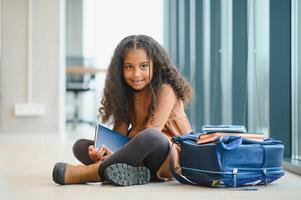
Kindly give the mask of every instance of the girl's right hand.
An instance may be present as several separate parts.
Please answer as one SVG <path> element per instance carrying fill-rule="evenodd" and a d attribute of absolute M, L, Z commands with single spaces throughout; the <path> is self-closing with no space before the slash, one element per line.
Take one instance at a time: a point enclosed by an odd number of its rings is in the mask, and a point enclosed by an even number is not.
<path fill-rule="evenodd" d="M 100 149 L 96 149 L 93 145 L 90 145 L 88 148 L 88 152 L 89 156 L 91 159 L 92 160 L 95 162 L 99 162 L 106 152 L 105 151 L 102 147 Z"/>

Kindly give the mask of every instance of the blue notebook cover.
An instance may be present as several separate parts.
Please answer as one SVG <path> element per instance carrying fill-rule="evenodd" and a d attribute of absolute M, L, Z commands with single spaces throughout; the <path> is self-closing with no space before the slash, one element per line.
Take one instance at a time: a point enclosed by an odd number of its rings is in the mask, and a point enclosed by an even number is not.
<path fill-rule="evenodd" d="M 99 148 L 103 145 L 104 145 L 114 152 L 115 152 L 118 150 L 130 140 L 130 138 L 119 133 L 115 131 L 105 127 L 99 124 L 98 123 L 95 129 L 95 133 L 94 144 L 95 148 Z"/>

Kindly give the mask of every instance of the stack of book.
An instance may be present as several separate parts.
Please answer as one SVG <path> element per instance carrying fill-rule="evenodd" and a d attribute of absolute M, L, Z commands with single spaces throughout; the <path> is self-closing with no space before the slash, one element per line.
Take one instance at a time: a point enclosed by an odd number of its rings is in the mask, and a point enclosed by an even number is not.
<path fill-rule="evenodd" d="M 202 131 L 205 133 L 222 132 L 226 132 L 241 133 L 245 133 L 246 131 L 246 130 L 245 126 L 237 125 L 205 125 L 202 127 Z"/>
<path fill-rule="evenodd" d="M 232 125 L 206 125 L 202 127 L 204 134 L 199 135 L 199 136 L 197 140 L 197 144 L 203 144 L 212 142 L 216 141 L 216 139 L 220 137 L 231 136 L 237 136 L 252 140 L 262 141 L 265 139 L 263 134 L 255 133 L 246 133 L 246 129 L 244 126 Z"/>

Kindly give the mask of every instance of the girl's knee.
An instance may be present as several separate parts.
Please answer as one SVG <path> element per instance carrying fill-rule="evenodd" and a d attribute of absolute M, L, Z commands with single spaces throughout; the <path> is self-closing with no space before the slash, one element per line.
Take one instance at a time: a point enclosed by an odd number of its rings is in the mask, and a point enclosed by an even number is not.
<path fill-rule="evenodd" d="M 142 131 L 141 132 L 141 133 L 148 134 L 162 134 L 162 133 L 159 129 L 155 128 L 153 128 L 149 127 L 151 128 L 146 128 Z"/>
<path fill-rule="evenodd" d="M 159 138 L 163 136 L 165 137 L 163 133 L 158 129 L 154 128 L 147 128 L 145 129 L 138 134 L 138 136 L 140 136 L 142 138 Z"/>
<path fill-rule="evenodd" d="M 79 152 L 86 151 L 88 150 L 88 146 L 93 144 L 93 141 L 85 139 L 80 139 L 76 141 L 73 146 L 73 152 L 74 154 L 78 154 Z"/>
<path fill-rule="evenodd" d="M 162 133 L 159 129 L 153 128 L 146 128 L 137 135 L 138 138 L 139 136 L 139 139 L 144 141 L 148 143 L 150 143 L 154 145 L 163 145 L 161 144 L 167 145 L 169 144 L 168 140 L 164 133 Z"/>

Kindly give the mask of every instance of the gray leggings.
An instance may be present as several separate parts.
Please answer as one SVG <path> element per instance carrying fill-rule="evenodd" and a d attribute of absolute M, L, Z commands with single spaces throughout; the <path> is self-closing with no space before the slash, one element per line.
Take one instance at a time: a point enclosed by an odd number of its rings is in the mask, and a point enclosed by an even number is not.
<path fill-rule="evenodd" d="M 104 172 L 106 168 L 112 164 L 119 163 L 125 163 L 134 166 L 138 165 L 142 161 L 146 167 L 150 170 L 151 174 L 152 180 L 158 180 L 155 175 L 157 171 L 167 156 L 169 151 L 169 144 L 168 140 L 164 135 L 164 134 L 157 129 L 151 128 L 147 128 L 140 132 L 118 151 L 116 152 L 101 163 L 99 169 L 99 174 L 102 179 L 104 178 Z M 88 154 L 88 146 L 94 144 L 94 141 L 85 139 L 81 139 L 76 141 L 73 147 L 73 153 L 75 157 L 85 165 L 93 164 L 94 163 L 90 158 Z"/>

